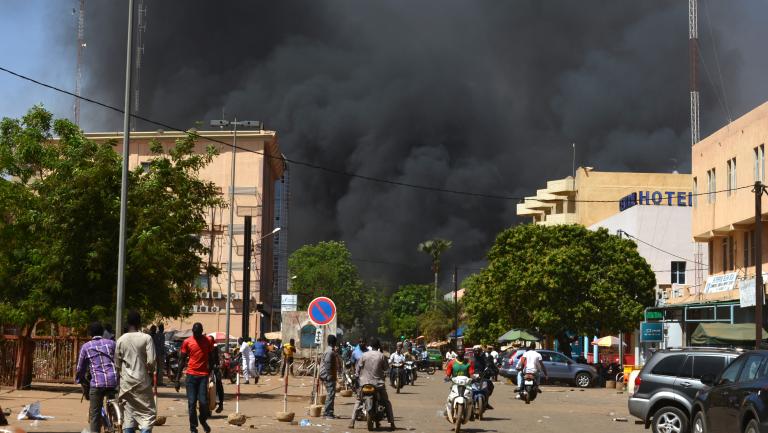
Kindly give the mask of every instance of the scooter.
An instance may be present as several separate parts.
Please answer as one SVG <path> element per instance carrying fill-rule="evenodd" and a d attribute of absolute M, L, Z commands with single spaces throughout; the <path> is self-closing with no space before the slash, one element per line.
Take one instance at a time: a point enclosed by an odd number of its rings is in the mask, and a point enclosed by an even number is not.
<path fill-rule="evenodd" d="M 387 405 L 389 402 L 385 401 L 381 396 L 382 391 L 385 391 L 385 384 L 363 384 L 360 390 L 360 397 L 362 404 L 360 409 L 362 417 L 366 420 L 367 428 L 370 431 L 380 428 L 380 424 L 382 420 L 386 419 L 387 413 Z M 352 416 L 357 417 L 358 413 Z"/>
<path fill-rule="evenodd" d="M 445 413 L 448 421 L 454 424 L 454 433 L 460 433 L 462 425 L 467 423 L 471 419 L 473 408 L 473 401 L 472 392 L 469 387 L 472 382 L 471 378 L 463 376 L 459 376 L 451 379 L 452 383 L 451 389 L 446 404 Z"/>
<path fill-rule="evenodd" d="M 476 419 L 481 420 L 486 409 L 489 395 L 490 392 L 488 388 L 488 383 L 484 373 L 482 376 L 475 374 L 473 377 L 472 383 L 470 387 L 472 393 L 473 411 L 471 420 Z"/>
<path fill-rule="evenodd" d="M 415 367 L 413 361 L 405 361 L 405 384 L 415 385 L 416 376 L 416 372 Z"/>
<path fill-rule="evenodd" d="M 390 367 L 391 373 L 394 377 L 392 379 L 393 383 L 393 387 L 396 389 L 396 393 L 400 394 L 400 390 L 404 384 L 404 372 L 403 363 L 393 363 Z"/>
<path fill-rule="evenodd" d="M 524 401 L 528 404 L 535 399 L 538 393 L 537 389 L 536 376 L 534 373 L 524 373 L 523 378 L 523 383 L 520 385 L 518 385 L 520 389 L 519 394 L 520 399 Z"/>
<path fill-rule="evenodd" d="M 357 393 L 359 386 L 359 378 L 355 373 L 354 369 L 351 365 L 347 365 L 343 373 L 343 381 L 345 389 L 351 390 L 355 393 Z"/>

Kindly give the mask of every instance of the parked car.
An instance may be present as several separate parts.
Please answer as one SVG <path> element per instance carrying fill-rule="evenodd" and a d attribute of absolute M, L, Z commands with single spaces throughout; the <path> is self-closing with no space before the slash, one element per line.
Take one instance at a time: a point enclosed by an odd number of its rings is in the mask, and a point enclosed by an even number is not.
<path fill-rule="evenodd" d="M 663 432 L 688 432 L 693 413 L 694 401 L 697 392 L 706 386 L 700 381 L 704 375 L 716 376 L 738 356 L 739 352 L 731 349 L 713 348 L 678 348 L 655 351 L 634 381 L 634 394 L 629 398 L 628 407 L 630 413 L 644 422 L 646 428 L 652 427 L 654 433 Z"/>
<path fill-rule="evenodd" d="M 438 369 L 442 368 L 443 357 L 439 349 L 433 348 L 428 348 L 427 350 L 429 362 L 433 365 Z"/>
<path fill-rule="evenodd" d="M 700 391 L 696 397 L 693 409 L 693 431 L 705 433 L 729 433 L 733 432 L 756 433 L 768 433 L 768 396 L 765 392 L 768 388 L 768 350 L 746 352 L 737 358 L 719 374 L 705 373 L 700 380 L 706 387 Z"/>
<path fill-rule="evenodd" d="M 516 368 L 515 368 L 520 357 L 525 351 L 521 349 L 516 349 L 518 350 L 506 351 L 502 356 L 501 364 L 499 370 L 499 374 L 503 377 L 516 381 L 517 372 Z"/>
<path fill-rule="evenodd" d="M 597 372 L 595 368 L 587 364 L 578 363 L 572 359 L 561 353 L 549 350 L 536 350 L 542 355 L 542 361 L 547 371 L 550 382 L 556 382 L 561 381 L 572 383 L 576 386 L 583 388 L 590 387 L 597 377 Z M 517 350 L 506 362 L 502 367 L 500 374 L 505 377 L 509 378 L 516 383 L 517 379 L 517 372 L 515 368 L 517 362 L 524 352 L 523 350 Z"/>

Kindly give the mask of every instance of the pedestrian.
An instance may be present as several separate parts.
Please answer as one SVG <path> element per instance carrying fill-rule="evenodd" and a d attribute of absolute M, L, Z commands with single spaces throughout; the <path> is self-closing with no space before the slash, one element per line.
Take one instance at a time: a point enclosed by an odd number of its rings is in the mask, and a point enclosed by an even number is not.
<path fill-rule="evenodd" d="M 323 381 L 326 388 L 327 394 L 323 415 L 325 419 L 335 419 L 334 410 L 334 403 L 339 366 L 339 359 L 336 351 L 337 339 L 335 335 L 331 334 L 327 338 L 328 346 L 323 355 L 322 360 L 320 365 L 319 378 Z"/>
<path fill-rule="evenodd" d="M 252 352 L 251 347 L 249 343 L 251 338 L 246 337 L 238 340 L 240 344 L 240 351 L 242 367 L 243 383 L 248 384 L 250 379 L 250 375 L 253 370 L 253 365 L 254 365 Z"/>
<path fill-rule="evenodd" d="M 198 420 L 205 433 L 209 433 L 211 429 L 207 422 L 210 415 L 208 397 L 208 382 L 210 370 L 210 357 L 212 350 L 212 346 L 208 338 L 203 335 L 203 325 L 197 321 L 192 328 L 193 335 L 183 341 L 180 352 L 181 358 L 175 388 L 178 393 L 180 386 L 180 378 L 181 372 L 186 365 L 186 392 L 188 404 L 189 424 L 191 433 L 197 433 Z M 199 416 L 197 408 L 199 402 Z"/>
<path fill-rule="evenodd" d="M 216 390 L 218 404 L 215 410 L 216 413 L 221 413 L 223 409 L 224 392 L 219 351 L 216 347 L 214 337 L 209 334 L 208 338 L 213 350 L 211 351 L 209 364 L 211 369 L 211 378 L 214 382 Z"/>
<path fill-rule="evenodd" d="M 89 335 L 93 338 L 84 344 L 79 353 L 76 374 L 76 382 L 90 387 L 87 396 L 90 403 L 89 408 L 89 427 L 91 432 L 99 432 L 101 427 L 101 410 L 104 398 L 114 399 L 117 385 L 117 375 L 114 360 L 116 342 L 112 340 L 103 338 L 104 330 L 100 322 L 93 322 L 89 327 Z M 86 377 L 86 372 L 90 372 L 90 381 Z"/>
<path fill-rule="evenodd" d="M 127 331 L 116 342 L 115 361 L 116 370 L 119 374 L 119 387 L 120 391 L 119 400 L 123 403 L 124 411 L 124 433 L 135 433 L 137 425 L 142 433 L 147 433 L 151 432 L 156 419 L 157 411 L 153 396 L 152 376 L 156 364 L 156 360 L 153 341 L 149 335 L 140 332 L 141 322 L 140 314 L 134 310 L 127 314 Z"/>
<path fill-rule="evenodd" d="M 164 386 L 163 377 L 165 358 L 166 351 L 165 346 L 164 326 L 161 322 L 158 326 L 152 325 L 150 328 L 150 335 L 153 341 L 157 362 L 157 370 L 156 368 L 157 382 L 157 386 Z"/>
<path fill-rule="evenodd" d="M 252 348 L 254 361 L 256 369 L 259 375 L 263 375 L 264 371 L 264 366 L 266 361 L 267 355 L 267 350 L 266 339 L 262 338 L 258 338 L 254 343 Z"/>
<path fill-rule="evenodd" d="M 283 356 L 283 363 L 282 368 L 281 375 L 285 375 L 287 367 L 289 374 L 293 375 L 293 369 L 294 356 L 296 352 L 295 343 L 295 339 L 291 338 L 288 344 L 284 344 L 282 348 Z"/>
<path fill-rule="evenodd" d="M 106 323 L 104 326 L 104 332 L 102 336 L 106 339 L 111 339 L 113 342 L 115 339 L 115 335 L 113 327 L 110 323 Z"/>

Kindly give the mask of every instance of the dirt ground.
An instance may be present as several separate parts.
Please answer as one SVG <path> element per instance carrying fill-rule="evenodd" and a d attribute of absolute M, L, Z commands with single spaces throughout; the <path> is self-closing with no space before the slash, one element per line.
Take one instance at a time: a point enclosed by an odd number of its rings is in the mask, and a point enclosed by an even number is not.
<path fill-rule="evenodd" d="M 645 427 L 636 424 L 627 411 L 627 395 L 618 391 L 594 388 L 583 390 L 561 386 L 546 386 L 538 399 L 529 405 L 514 399 L 513 385 L 497 382 L 491 402 L 495 409 L 486 413 L 487 419 L 467 423 L 461 431 L 474 432 L 578 432 L 601 433 L 643 432 Z M 226 385 L 225 410 L 219 415 L 214 414 L 209 422 L 214 432 L 219 431 L 236 433 L 244 431 L 286 432 L 290 431 L 311 432 L 351 432 L 348 428 L 354 398 L 337 397 L 335 412 L 339 419 L 309 418 L 308 413 L 311 379 L 291 378 L 289 390 L 289 410 L 296 414 L 294 424 L 281 423 L 275 420 L 275 413 L 282 410 L 283 404 L 281 381 L 276 377 L 263 377 L 258 385 L 243 385 L 239 411 L 248 416 L 246 424 L 240 428 L 226 424 L 226 415 L 235 411 L 235 385 Z M 0 390 L 0 407 L 12 410 L 11 425 L 19 426 L 29 432 L 81 432 L 87 428 L 87 401 L 81 401 L 80 388 L 76 386 L 49 386 L 35 384 L 32 390 Z M 438 372 L 435 376 L 421 375 L 415 386 L 407 386 L 400 395 L 389 389 L 399 430 L 429 433 L 451 431 L 452 427 L 441 414 L 449 388 Z M 177 394 L 172 387 L 160 388 L 159 414 L 167 417 L 166 425 L 153 428 L 156 433 L 175 433 L 190 432 L 184 390 Z M 42 414 L 56 417 L 45 421 L 15 420 L 23 405 L 40 400 Z M 303 419 L 309 419 L 313 425 L 302 427 L 296 424 Z M 355 431 L 365 431 L 365 423 L 357 423 Z"/>

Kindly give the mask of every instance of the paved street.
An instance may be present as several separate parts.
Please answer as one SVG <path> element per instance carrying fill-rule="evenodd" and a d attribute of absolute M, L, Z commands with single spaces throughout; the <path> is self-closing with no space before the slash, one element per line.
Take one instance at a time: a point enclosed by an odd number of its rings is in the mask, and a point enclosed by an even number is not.
<path fill-rule="evenodd" d="M 639 433 L 645 431 L 641 425 L 636 425 L 626 409 L 626 394 L 604 389 L 581 390 L 568 387 L 554 386 L 543 387 L 545 392 L 529 407 L 513 398 L 513 385 L 497 383 L 492 402 L 496 409 L 488 412 L 486 421 L 467 423 L 466 432 L 512 432 L 517 431 L 542 432 L 587 431 L 591 433 L 635 432 Z M 307 427 L 280 423 L 274 420 L 274 412 L 282 409 L 282 401 L 276 377 L 267 377 L 258 385 L 242 386 L 245 394 L 241 402 L 241 411 L 250 417 L 243 427 L 227 426 L 225 415 L 234 410 L 233 394 L 234 387 L 227 386 L 228 400 L 222 416 L 215 416 L 210 422 L 214 431 L 244 431 L 255 430 L 275 432 L 299 431 L 314 432 L 349 432 L 347 426 L 353 402 L 352 398 L 337 397 L 336 413 L 343 418 L 329 421 L 306 416 L 308 403 L 309 381 L 296 380 L 291 387 L 289 409 L 297 414 L 296 421 L 306 418 L 311 419 L 313 426 Z M 86 426 L 87 401 L 80 402 L 79 387 L 52 387 L 47 391 L 0 391 L 0 406 L 13 409 L 12 422 L 30 432 L 81 432 Z M 430 433 L 451 431 L 451 426 L 440 413 L 448 388 L 438 374 L 432 377 L 420 376 L 417 386 L 406 388 L 400 395 L 390 392 L 394 406 L 396 421 L 400 430 Z M 164 388 L 161 393 L 160 414 L 168 416 L 167 424 L 154 430 L 161 433 L 180 433 L 188 431 L 186 408 L 182 393 L 176 394 L 172 388 Z M 15 421 L 15 417 L 22 405 L 37 400 L 41 401 L 43 415 L 55 416 L 54 420 L 40 421 L 33 427 L 31 421 Z M 355 431 L 365 431 L 365 425 L 359 422 Z M 613 418 L 626 418 L 628 422 L 616 422 Z"/>

